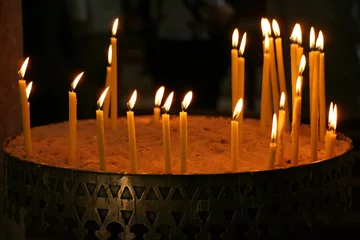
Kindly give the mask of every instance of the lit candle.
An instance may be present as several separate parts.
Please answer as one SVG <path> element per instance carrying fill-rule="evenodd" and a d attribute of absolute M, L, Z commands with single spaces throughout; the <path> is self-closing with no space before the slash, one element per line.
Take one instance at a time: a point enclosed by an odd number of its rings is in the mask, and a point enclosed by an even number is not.
<path fill-rule="evenodd" d="M 154 122 L 158 123 L 160 120 L 160 108 L 162 100 L 164 94 L 165 88 L 166 87 L 162 86 L 157 90 L 155 97 L 155 106 L 153 110 L 153 115 L 154 113 L 153 120 Z"/>
<path fill-rule="evenodd" d="M 32 85 L 32 81 L 27 87 L 25 79 L 24 78 L 27 66 L 29 61 L 29 57 L 27 58 L 26 58 L 20 70 L 19 69 L 19 74 L 21 78 L 18 82 L 19 86 L 20 97 L 20 101 L 22 113 L 23 132 L 24 136 L 25 148 L 26 157 L 31 157 L 32 155 L 32 146 L 31 135 L 30 116 L 30 112 L 28 99 L 31 89 Z"/>
<path fill-rule="evenodd" d="M 260 123 L 260 128 L 261 134 L 265 134 L 269 121 L 271 117 L 271 101 L 270 92 L 269 71 L 269 66 L 270 68 L 269 62 L 270 58 L 268 50 L 269 48 L 269 40 L 267 35 L 265 36 L 264 45 L 264 52 L 263 63 L 262 84 L 261 102 Z"/>
<path fill-rule="evenodd" d="M 288 97 L 286 85 L 285 74 L 283 58 L 282 39 L 280 36 L 280 29 L 278 24 L 276 20 L 274 19 L 273 18 L 272 25 L 273 30 L 275 37 L 276 55 L 277 63 L 277 67 L 279 80 L 280 92 L 283 92 L 285 96 L 285 100 L 284 98 L 285 104 L 284 108 L 285 114 L 285 129 L 290 130 L 290 119 L 288 113 L 289 115 Z"/>
<path fill-rule="evenodd" d="M 297 80 L 296 87 L 296 96 L 294 100 L 293 114 L 292 127 L 292 134 L 291 132 L 292 140 L 292 157 L 291 161 L 293 165 L 297 165 L 298 164 L 299 154 L 299 140 L 300 134 L 301 114 L 301 87 L 302 81 L 300 75 Z"/>
<path fill-rule="evenodd" d="M 337 116 L 337 108 L 336 103 L 333 109 L 333 104 L 331 101 L 329 112 L 329 120 L 328 118 L 329 124 L 329 128 L 327 132 L 326 130 L 325 143 L 324 147 L 325 147 L 326 158 L 330 158 L 333 157 L 334 153 L 334 149 L 337 133 L 336 135 Z"/>
<path fill-rule="evenodd" d="M 280 107 L 278 115 L 277 137 L 277 162 L 281 165 L 285 164 L 284 163 L 284 155 L 283 136 L 285 124 L 285 120 L 286 112 L 284 108 L 285 104 L 285 93 L 283 92 L 281 93 L 280 102 Z"/>
<path fill-rule="evenodd" d="M 180 115 L 180 168 L 182 173 L 186 173 L 187 159 L 187 138 L 188 134 L 187 129 L 187 112 L 184 111 L 188 108 L 188 107 L 192 99 L 193 94 L 190 90 L 185 96 L 181 104 L 182 111 L 181 111 L 179 115 Z"/>
<path fill-rule="evenodd" d="M 301 35 L 300 30 L 301 32 L 300 26 L 298 23 L 294 26 L 290 39 L 292 42 L 290 46 L 291 67 L 291 79 L 292 99 L 292 104 L 294 103 L 294 99 L 296 94 L 295 91 L 296 80 L 298 75 L 297 55 L 298 43 L 298 36 Z"/>
<path fill-rule="evenodd" d="M 116 18 L 113 24 L 112 31 L 111 44 L 112 48 L 111 75 L 112 79 L 111 84 L 111 113 L 112 129 L 115 130 L 117 126 L 118 108 L 118 73 L 117 52 L 117 40 L 116 35 L 118 27 L 118 18 Z"/>
<path fill-rule="evenodd" d="M 106 79 L 105 88 L 111 86 L 111 80 L 112 82 L 111 73 L 112 53 L 112 47 L 113 46 L 109 45 L 108 52 L 108 64 L 106 72 Z M 106 125 L 109 116 L 110 100 L 111 90 L 106 96 L 104 102 L 104 121 Z"/>
<path fill-rule="evenodd" d="M 162 119 L 163 139 L 164 154 L 165 168 L 165 173 L 171 173 L 171 155 L 170 136 L 170 114 L 169 116 L 168 112 L 170 109 L 174 93 L 175 92 L 171 92 L 168 97 L 163 106 L 164 114 L 162 114 Z"/>
<path fill-rule="evenodd" d="M 129 149 L 131 168 L 131 172 L 136 174 L 138 165 L 137 159 L 136 142 L 135 124 L 134 117 L 134 113 L 132 110 L 135 104 L 137 97 L 137 91 L 135 90 L 132 95 L 128 103 L 127 104 L 128 109 L 127 114 L 128 134 L 129 144 Z"/>
<path fill-rule="evenodd" d="M 313 65 L 314 52 L 315 46 L 315 31 L 313 27 L 311 27 L 310 34 L 310 44 L 309 61 L 309 95 L 310 111 L 311 113 L 311 108 L 312 102 L 311 98 L 313 79 L 314 75 L 313 70 L 314 72 Z"/>
<path fill-rule="evenodd" d="M 238 47 L 239 36 L 239 32 L 237 28 L 235 28 L 233 32 L 232 39 L 232 45 L 233 49 L 231 51 L 231 80 L 232 86 L 231 84 L 232 94 L 232 110 L 234 109 L 236 102 L 236 98 L 238 95 L 238 88 L 237 84 L 238 80 L 238 69 L 237 64 L 238 52 L 237 45 Z"/>
<path fill-rule="evenodd" d="M 102 171 L 106 171 L 105 154 L 105 143 L 104 124 L 104 117 L 103 112 L 101 109 L 102 105 L 103 107 L 104 100 L 106 96 L 109 89 L 109 87 L 107 87 L 103 92 L 97 102 L 98 110 L 96 110 L 97 131 L 98 149 L 99 156 L 100 170 Z"/>
<path fill-rule="evenodd" d="M 306 65 L 306 59 L 305 55 L 302 55 L 300 62 L 299 68 L 298 71 L 298 76 L 300 77 L 301 83 L 303 80 L 303 73 L 305 69 Z"/>
<path fill-rule="evenodd" d="M 68 140 L 69 162 L 74 162 L 76 157 L 76 145 L 77 129 L 76 124 L 77 126 L 77 97 L 75 92 L 74 91 L 77 85 L 84 73 L 85 72 L 82 72 L 75 78 L 71 85 L 71 92 L 70 90 L 68 94 L 69 100 L 69 112 L 68 133 Z"/>
<path fill-rule="evenodd" d="M 239 92 L 238 99 L 244 99 L 245 78 L 245 59 L 243 56 L 245 48 L 247 35 L 246 31 L 243 35 L 239 49 L 238 67 L 239 81 Z M 245 111 L 241 111 L 239 116 L 238 118 L 239 126 L 240 124 L 239 131 L 239 143 L 242 143 L 242 139 L 243 133 L 242 129 L 243 121 L 243 112 Z"/>
<path fill-rule="evenodd" d="M 324 39 L 322 31 L 319 31 L 319 35 L 318 38 L 319 42 L 318 49 L 320 51 L 319 60 L 319 123 L 320 129 L 319 134 L 319 139 L 321 143 L 324 143 L 324 139 L 326 130 L 326 108 L 325 79 L 325 55 L 323 51 L 324 47 Z"/>
<path fill-rule="evenodd" d="M 231 155 L 232 171 L 235 172 L 238 170 L 238 160 L 239 138 L 239 134 L 238 118 L 242 111 L 243 105 L 243 99 L 239 99 L 235 107 L 233 114 L 233 118 L 231 122 Z"/>
<path fill-rule="evenodd" d="M 276 149 L 277 147 L 276 141 L 277 135 L 276 137 L 277 131 L 277 122 L 276 113 L 274 113 L 273 118 L 272 124 L 271 139 L 270 148 L 269 146 L 270 151 L 269 153 L 268 168 L 270 169 L 274 168 L 275 160 Z"/>

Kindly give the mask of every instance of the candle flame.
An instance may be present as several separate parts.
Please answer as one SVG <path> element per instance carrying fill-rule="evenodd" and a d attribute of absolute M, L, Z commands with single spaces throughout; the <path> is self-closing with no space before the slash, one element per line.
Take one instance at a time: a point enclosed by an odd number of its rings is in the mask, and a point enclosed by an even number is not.
<path fill-rule="evenodd" d="M 335 131 L 336 130 L 337 120 L 337 104 L 333 105 L 333 102 L 330 103 L 329 114 L 328 121 L 329 129 L 331 129 Z"/>
<path fill-rule="evenodd" d="M 243 100 L 244 99 L 240 98 L 237 103 L 234 109 L 233 116 L 233 120 L 237 120 L 237 119 L 242 111 L 243 107 Z"/>
<path fill-rule="evenodd" d="M 324 46 L 324 39 L 322 31 L 320 29 L 318 37 L 316 41 L 316 49 L 320 50 L 321 51 L 323 50 Z"/>
<path fill-rule="evenodd" d="M 315 47 L 315 32 L 314 27 L 311 27 L 310 32 L 310 49 L 314 49 Z"/>
<path fill-rule="evenodd" d="M 118 24 L 119 20 L 117 17 L 114 21 L 112 29 L 112 35 L 115 36 L 117 32 L 118 28 Z"/>
<path fill-rule="evenodd" d="M 182 110 L 186 110 L 188 107 L 191 101 L 193 96 L 193 92 L 191 91 L 189 91 L 185 96 L 181 104 L 182 108 Z"/>
<path fill-rule="evenodd" d="M 171 92 L 168 97 L 163 106 L 164 111 L 167 112 L 169 111 L 172 103 L 174 92 Z"/>
<path fill-rule="evenodd" d="M 290 38 L 294 43 L 301 44 L 302 42 L 302 33 L 300 24 L 296 23 L 294 27 Z"/>
<path fill-rule="evenodd" d="M 271 141 L 272 143 L 276 142 L 277 126 L 277 120 L 276 113 L 274 113 L 273 117 L 272 126 L 271 137 Z"/>
<path fill-rule="evenodd" d="M 299 96 L 300 96 L 301 90 L 301 83 L 302 85 L 301 80 L 302 82 L 301 76 L 298 76 L 296 83 L 296 95 Z"/>
<path fill-rule="evenodd" d="M 23 63 L 21 69 L 20 68 L 19 73 L 22 79 L 24 78 L 27 67 L 29 61 L 29 57 L 27 57 Z"/>
<path fill-rule="evenodd" d="M 74 80 L 71 84 L 71 90 L 74 91 L 76 87 L 78 84 L 78 83 L 80 80 L 84 73 L 85 72 L 81 72 Z"/>
<path fill-rule="evenodd" d="M 265 35 L 264 46 L 264 52 L 267 53 L 269 52 L 269 40 L 268 35 Z"/>
<path fill-rule="evenodd" d="M 330 105 L 329 109 L 328 122 L 328 126 L 330 127 L 332 119 L 333 111 L 333 102 L 331 102 Z"/>
<path fill-rule="evenodd" d="M 97 102 L 97 104 L 99 109 L 101 108 L 104 102 L 104 101 L 109 89 L 109 87 L 107 87 L 103 92 Z"/>
<path fill-rule="evenodd" d="M 243 35 L 239 49 L 239 54 L 242 56 L 244 53 L 245 48 L 246 44 L 247 33 L 245 32 Z"/>
<path fill-rule="evenodd" d="M 108 64 L 111 65 L 112 61 L 112 46 L 110 43 L 108 50 Z"/>
<path fill-rule="evenodd" d="M 29 98 L 31 91 L 33 83 L 34 82 L 30 82 L 27 87 L 26 89 L 26 93 L 27 99 Z"/>
<path fill-rule="evenodd" d="M 283 92 L 281 93 L 280 102 L 280 109 L 284 109 L 285 101 L 285 93 Z"/>
<path fill-rule="evenodd" d="M 306 59 L 305 55 L 302 55 L 299 66 L 299 75 L 302 75 L 306 65 Z"/>
<path fill-rule="evenodd" d="M 270 37 L 271 33 L 271 26 L 269 20 L 266 18 L 262 18 L 261 21 L 261 26 L 263 37 L 266 37 L 264 36 L 269 35 Z"/>
<path fill-rule="evenodd" d="M 233 48 L 236 48 L 238 46 L 239 36 L 239 32 L 237 28 L 235 28 L 233 32 L 232 39 L 232 44 Z"/>
<path fill-rule="evenodd" d="M 155 106 L 159 107 L 161 104 L 165 89 L 164 85 L 163 87 L 162 85 L 157 91 L 155 97 Z"/>
<path fill-rule="evenodd" d="M 272 27 L 275 37 L 280 37 L 280 29 L 278 24 L 276 20 L 274 18 L 272 21 Z"/>
<path fill-rule="evenodd" d="M 137 97 L 137 92 L 135 89 L 128 103 L 127 104 L 127 105 L 130 111 L 131 110 L 132 110 L 135 104 Z"/>

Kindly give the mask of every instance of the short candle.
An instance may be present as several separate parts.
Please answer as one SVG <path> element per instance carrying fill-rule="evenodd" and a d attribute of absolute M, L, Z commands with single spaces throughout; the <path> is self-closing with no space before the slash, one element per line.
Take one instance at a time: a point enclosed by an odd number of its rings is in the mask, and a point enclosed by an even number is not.
<path fill-rule="evenodd" d="M 179 113 L 180 119 L 180 168 L 182 173 L 186 173 L 187 159 L 187 138 L 188 134 L 187 127 L 187 112 L 185 111 L 188 107 L 192 99 L 193 94 L 190 90 L 185 96 L 181 104 L 182 111 Z"/>

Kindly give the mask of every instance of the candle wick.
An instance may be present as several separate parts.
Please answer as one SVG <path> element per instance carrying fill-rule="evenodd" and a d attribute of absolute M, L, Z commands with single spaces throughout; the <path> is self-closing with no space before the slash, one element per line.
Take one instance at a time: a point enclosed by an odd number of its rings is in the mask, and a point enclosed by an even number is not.
<path fill-rule="evenodd" d="M 130 112 L 132 110 L 130 106 L 130 104 L 131 103 L 127 102 L 127 107 Z"/>
<path fill-rule="evenodd" d="M 167 114 L 167 112 L 165 108 L 165 106 L 161 107 L 162 111 L 163 109 L 164 114 Z"/>

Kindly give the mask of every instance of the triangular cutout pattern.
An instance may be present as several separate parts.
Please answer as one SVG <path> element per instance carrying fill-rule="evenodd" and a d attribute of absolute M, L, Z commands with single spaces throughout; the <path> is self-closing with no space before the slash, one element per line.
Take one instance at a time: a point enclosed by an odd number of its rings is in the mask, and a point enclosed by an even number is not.
<path fill-rule="evenodd" d="M 78 206 L 74 207 L 76 208 L 76 212 L 79 219 L 80 220 L 82 220 L 82 218 L 85 212 L 86 208 L 84 207 Z"/>
<path fill-rule="evenodd" d="M 121 199 L 132 200 L 133 198 L 131 193 L 128 187 L 125 187 L 122 193 L 121 198 Z"/>
<path fill-rule="evenodd" d="M 208 198 L 208 194 L 206 189 L 201 189 L 199 194 L 197 198 L 197 200 L 207 200 Z"/>
<path fill-rule="evenodd" d="M 167 197 L 171 189 L 171 187 L 158 187 L 159 190 L 161 194 L 163 199 L 166 200 Z"/>
<path fill-rule="evenodd" d="M 74 185 L 74 182 L 72 181 L 65 181 L 66 185 L 67 188 L 69 193 L 71 193 Z"/>
<path fill-rule="evenodd" d="M 133 186 L 133 188 L 135 192 L 137 199 L 140 199 L 142 196 L 145 190 L 145 187 L 141 186 Z"/>
<path fill-rule="evenodd" d="M 222 196 L 223 194 L 223 199 L 232 200 L 230 199 L 235 199 L 235 196 L 231 188 L 231 186 L 226 186 L 228 187 L 224 187 L 224 190 Z"/>
<path fill-rule="evenodd" d="M 109 187 L 113 197 L 116 198 L 118 197 L 118 193 L 120 189 L 120 186 L 116 185 L 110 185 Z"/>
<path fill-rule="evenodd" d="M 171 200 L 184 200 L 184 198 L 181 193 L 179 189 L 177 188 L 176 188 Z"/>
<path fill-rule="evenodd" d="M 210 188 L 213 195 L 214 199 L 218 199 L 223 187 L 221 186 L 214 186 L 210 187 Z"/>
<path fill-rule="evenodd" d="M 158 213 L 158 212 L 151 211 L 147 211 L 146 214 L 147 217 L 151 225 L 153 225 L 157 217 Z"/>
<path fill-rule="evenodd" d="M 146 200 L 158 200 L 158 198 L 154 190 L 152 189 L 154 188 L 150 188 L 150 189 L 146 197 Z"/>
<path fill-rule="evenodd" d="M 82 183 L 80 183 L 77 188 L 76 193 L 75 191 L 75 195 L 80 196 L 86 196 L 86 192 L 84 188 Z"/>
<path fill-rule="evenodd" d="M 258 208 L 249 208 L 248 211 L 248 213 L 252 220 L 255 220 L 257 216 L 258 210 Z"/>
<path fill-rule="evenodd" d="M 108 197 L 105 187 L 102 185 L 99 190 L 97 196 L 97 197 L 102 198 L 108 198 Z"/>
<path fill-rule="evenodd" d="M 197 187 L 187 186 L 189 187 L 184 187 L 184 189 L 186 193 L 189 200 L 191 200 L 193 197 L 197 189 Z"/>
<path fill-rule="evenodd" d="M 56 203 L 56 206 L 57 210 L 60 215 L 62 214 L 64 210 L 65 204 Z"/>
<path fill-rule="evenodd" d="M 204 226 L 207 221 L 208 215 L 209 217 L 210 212 L 206 211 L 200 211 L 202 212 L 198 212 L 198 215 L 200 219 L 203 224 Z"/>
<path fill-rule="evenodd" d="M 96 186 L 96 184 L 90 183 L 86 183 L 86 186 L 88 190 L 90 196 L 92 196 L 95 190 Z"/>
<path fill-rule="evenodd" d="M 184 213 L 185 212 L 171 212 L 172 216 L 174 220 L 177 225 L 178 226 L 179 226 L 183 217 Z"/>
<path fill-rule="evenodd" d="M 62 180 L 60 180 L 57 186 L 56 191 L 56 192 L 60 193 L 63 193 L 64 191 L 64 185 Z"/>
<path fill-rule="evenodd" d="M 132 216 L 133 212 L 134 211 L 128 211 L 122 210 L 121 213 L 123 218 L 126 225 L 128 225 L 129 222 Z"/>
<path fill-rule="evenodd" d="M 103 224 L 109 211 L 108 209 L 103 209 L 97 208 L 97 211 L 100 219 Z"/>
<path fill-rule="evenodd" d="M 233 218 L 235 214 L 235 210 L 227 210 L 224 212 L 224 216 L 228 222 L 229 223 L 231 223 Z"/>

